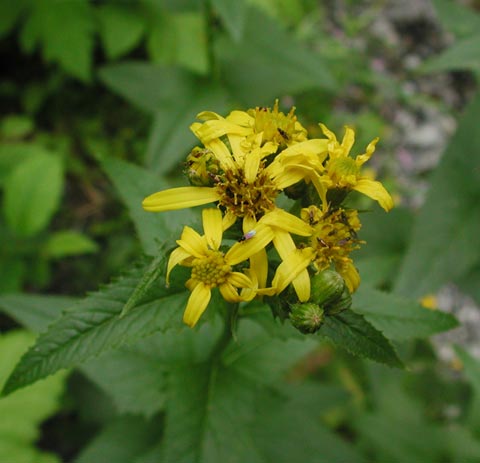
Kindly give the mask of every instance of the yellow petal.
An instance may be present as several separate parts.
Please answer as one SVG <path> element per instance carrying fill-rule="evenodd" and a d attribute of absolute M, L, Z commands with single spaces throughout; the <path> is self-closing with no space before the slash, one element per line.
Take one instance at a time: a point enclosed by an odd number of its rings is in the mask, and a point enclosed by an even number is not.
<path fill-rule="evenodd" d="M 365 153 L 356 157 L 355 162 L 359 167 L 363 165 L 366 161 L 368 161 L 374 152 L 375 151 L 375 147 L 377 143 L 379 140 L 378 136 L 377 138 L 376 138 L 370 142 L 366 149 Z"/>
<path fill-rule="evenodd" d="M 230 152 L 224 142 L 218 139 L 214 139 L 204 145 L 209 149 L 210 149 L 219 162 L 221 166 L 224 171 L 230 170 L 235 172 L 237 169 L 231 153 Z"/>
<path fill-rule="evenodd" d="M 260 163 L 260 154 L 258 150 L 254 151 L 249 153 L 248 154 L 245 159 L 244 174 L 246 180 L 249 184 L 253 184 L 258 174 L 259 167 Z"/>
<path fill-rule="evenodd" d="M 328 141 L 324 139 L 312 139 L 303 142 L 297 143 L 288 147 L 277 156 L 282 160 L 287 157 L 294 155 L 304 154 L 305 155 L 318 155 L 321 163 L 327 154 Z M 324 157 L 323 159 L 321 158 L 322 154 Z"/>
<path fill-rule="evenodd" d="M 277 208 L 270 212 L 269 212 L 262 217 L 259 222 L 261 224 L 267 225 L 301 236 L 310 236 L 312 233 L 312 229 L 309 225 L 299 218 L 279 208 Z"/>
<path fill-rule="evenodd" d="M 237 216 L 236 216 L 232 213 L 229 211 L 227 211 L 224 216 L 222 221 L 222 225 L 223 231 L 227 230 L 229 228 L 233 225 L 234 225 L 237 219 Z"/>
<path fill-rule="evenodd" d="M 250 215 L 246 215 L 243 219 L 242 225 L 242 229 L 244 233 L 247 233 L 254 229 L 257 225 L 257 221 L 255 217 Z"/>
<path fill-rule="evenodd" d="M 365 178 L 360 178 L 357 182 L 353 189 L 368 196 L 378 202 L 381 207 L 387 212 L 392 209 L 394 204 L 391 196 L 384 187 L 379 181 L 375 181 Z"/>
<path fill-rule="evenodd" d="M 243 299 L 238 293 L 236 288 L 231 284 L 227 282 L 219 286 L 219 289 L 223 297 L 226 301 L 235 303 L 236 302 L 241 302 Z"/>
<path fill-rule="evenodd" d="M 194 327 L 203 313 L 207 307 L 211 297 L 211 289 L 204 284 L 201 282 L 196 285 L 191 294 L 187 303 L 187 306 L 184 313 L 183 318 L 184 323 L 191 327 Z"/>
<path fill-rule="evenodd" d="M 299 301 L 304 302 L 308 301 L 310 297 L 310 275 L 306 269 L 301 271 L 299 275 L 294 279 L 293 278 L 292 284 L 298 297 Z"/>
<path fill-rule="evenodd" d="M 166 279 L 167 287 L 169 284 L 169 276 L 171 271 L 175 266 L 191 256 L 191 254 L 182 248 L 178 247 L 172 251 L 169 257 L 169 262 L 168 260 Z"/>
<path fill-rule="evenodd" d="M 246 112 L 237 110 L 233 110 L 226 118 L 229 122 L 245 127 L 253 127 L 255 120 L 255 119 Z"/>
<path fill-rule="evenodd" d="M 243 273 L 239 272 L 233 272 L 228 275 L 227 281 L 231 284 L 237 287 L 245 288 L 250 287 L 252 286 L 252 282 L 250 278 Z"/>
<path fill-rule="evenodd" d="M 176 241 L 179 246 L 180 246 L 191 255 L 197 257 L 201 257 L 206 255 L 208 249 L 206 243 L 205 239 L 203 238 L 194 230 L 191 227 L 185 226 L 181 235 L 181 239 Z"/>
<path fill-rule="evenodd" d="M 289 255 L 297 249 L 295 244 L 290 234 L 287 232 L 281 230 L 277 230 L 274 237 L 273 242 L 275 248 L 280 256 L 282 260 L 287 259 Z"/>
<path fill-rule="evenodd" d="M 347 262 L 344 262 L 340 265 L 335 265 L 336 269 L 344 279 L 348 289 L 351 293 L 355 292 L 360 284 L 360 276 L 357 270 L 351 261 Z"/>
<path fill-rule="evenodd" d="M 278 267 L 272 282 L 272 286 L 276 287 L 277 292 L 281 292 L 302 272 L 307 268 L 311 261 L 314 254 L 313 248 L 306 248 L 300 250 L 298 249 L 287 257 Z"/>
<path fill-rule="evenodd" d="M 263 289 L 266 285 L 268 273 L 268 260 L 266 251 L 263 249 L 258 252 L 259 253 L 253 254 L 250 258 L 250 266 L 251 270 L 255 275 L 258 282 L 258 287 Z"/>
<path fill-rule="evenodd" d="M 349 126 L 345 126 L 345 132 L 341 145 L 344 149 L 345 155 L 348 155 L 354 143 L 355 139 L 355 134 L 354 130 L 350 127 Z"/>
<path fill-rule="evenodd" d="M 202 214 L 203 226 L 206 240 L 211 249 L 218 250 L 221 244 L 223 231 L 222 215 L 220 210 L 215 208 L 202 209 Z"/>
<path fill-rule="evenodd" d="M 319 126 L 320 126 L 322 131 L 324 134 L 330 141 L 337 142 L 337 140 L 335 134 L 328 129 L 324 124 L 320 123 Z"/>
<path fill-rule="evenodd" d="M 287 166 L 283 171 L 278 173 L 274 178 L 275 185 L 278 190 L 282 190 L 301 181 L 305 179 L 306 175 L 308 175 L 308 171 L 301 165 L 299 169 L 298 166 Z"/>
<path fill-rule="evenodd" d="M 164 211 L 181 209 L 206 204 L 212 202 L 218 201 L 219 197 L 214 188 L 206 187 L 182 187 L 164 190 L 153 194 L 145 198 L 142 203 L 143 209 L 147 211 L 159 212 Z"/>
<path fill-rule="evenodd" d="M 235 265 L 246 260 L 250 257 L 266 247 L 274 237 L 274 233 L 270 227 L 258 225 L 256 229 L 254 229 L 255 233 L 250 239 L 234 244 L 230 250 L 226 253 L 225 258 L 226 262 L 230 265 Z"/>

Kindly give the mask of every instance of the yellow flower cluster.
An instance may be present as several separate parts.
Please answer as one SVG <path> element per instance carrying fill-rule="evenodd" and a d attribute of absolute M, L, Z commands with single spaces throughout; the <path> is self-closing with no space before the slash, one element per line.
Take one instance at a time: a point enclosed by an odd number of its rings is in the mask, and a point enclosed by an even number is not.
<path fill-rule="evenodd" d="M 362 243 L 356 237 L 361 225 L 356 211 L 342 208 L 342 201 L 352 189 L 373 198 L 387 211 L 393 207 L 392 199 L 381 183 L 361 174 L 362 165 L 373 155 L 378 138 L 367 146 L 366 152 L 353 158 L 349 156 L 354 140 L 354 131 L 348 126 L 341 144 L 324 125 L 320 124 L 325 138 L 309 139 L 305 128 L 298 122 L 293 109 L 287 114 L 280 112 L 277 101 L 273 108 L 257 108 L 246 111 L 233 111 L 225 118 L 213 112 L 203 112 L 198 115 L 199 122 L 193 123 L 190 128 L 202 144 L 187 156 L 185 172 L 192 186 L 175 188 L 157 192 L 145 198 L 142 205 L 146 211 L 159 212 L 215 203 L 217 207 L 202 210 L 203 236 L 186 225 L 168 262 L 167 279 L 175 265 L 191 267 L 191 278 L 185 283 L 191 293 L 184 316 L 184 322 L 193 327 L 209 304 L 212 288 L 218 287 L 224 299 L 230 302 L 250 301 L 257 296 L 280 294 L 291 283 L 300 302 L 308 301 L 310 297 L 310 274 L 333 266 L 343 277 L 351 293 L 359 286 L 360 278 L 349 254 Z M 297 195 L 301 209 L 298 215 L 278 207 L 276 200 L 283 192 Z M 267 285 L 268 265 L 267 248 L 272 243 L 281 260 L 271 281 Z M 238 241 L 228 248 L 222 245 L 223 233 L 229 228 L 231 233 L 237 227 Z"/>

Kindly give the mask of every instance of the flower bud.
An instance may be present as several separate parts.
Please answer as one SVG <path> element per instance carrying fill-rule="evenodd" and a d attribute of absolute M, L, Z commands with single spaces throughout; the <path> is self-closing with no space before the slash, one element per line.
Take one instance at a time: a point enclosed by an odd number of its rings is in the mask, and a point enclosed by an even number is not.
<path fill-rule="evenodd" d="M 342 311 L 350 308 L 352 303 L 352 298 L 350 292 L 346 286 L 345 286 L 340 298 L 336 300 L 325 308 L 328 314 L 336 314 Z"/>
<path fill-rule="evenodd" d="M 291 305 L 290 319 L 293 326 L 301 332 L 307 334 L 316 332 L 322 325 L 324 317 L 324 310 L 316 304 L 308 302 L 306 303 L 299 303 Z"/>
<path fill-rule="evenodd" d="M 185 173 L 192 185 L 197 186 L 212 186 L 219 181 L 219 176 L 220 170 L 218 161 L 210 150 L 197 147 L 195 147 L 187 157 L 185 165 Z"/>
<path fill-rule="evenodd" d="M 310 301 L 323 307 L 325 307 L 337 301 L 341 297 L 345 287 L 345 282 L 341 275 L 335 271 L 331 270 L 324 270 L 313 276 L 311 283 L 311 292 Z"/>

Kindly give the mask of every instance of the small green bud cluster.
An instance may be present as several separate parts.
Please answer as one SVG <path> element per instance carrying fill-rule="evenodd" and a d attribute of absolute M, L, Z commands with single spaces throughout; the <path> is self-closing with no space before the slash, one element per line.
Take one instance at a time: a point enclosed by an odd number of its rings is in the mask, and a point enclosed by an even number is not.
<path fill-rule="evenodd" d="M 324 321 L 325 316 L 336 314 L 351 307 L 352 300 L 351 295 L 341 275 L 334 271 L 330 270 L 325 270 L 313 276 L 311 282 L 311 296 L 309 301 L 305 303 L 295 303 L 290 305 L 290 312 L 289 317 L 292 325 L 304 334 L 313 333 L 319 330 Z"/>

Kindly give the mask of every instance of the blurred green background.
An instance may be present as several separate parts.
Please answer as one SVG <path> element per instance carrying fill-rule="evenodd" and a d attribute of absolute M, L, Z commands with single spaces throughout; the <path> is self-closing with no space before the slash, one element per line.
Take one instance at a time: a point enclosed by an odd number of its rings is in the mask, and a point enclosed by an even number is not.
<path fill-rule="evenodd" d="M 409 365 L 408 372 L 393 371 L 324 347 L 295 362 L 284 375 L 292 379 L 293 406 L 309 411 L 308 419 L 300 418 L 296 430 L 306 442 L 304 449 L 290 448 L 280 406 L 276 417 L 259 409 L 255 425 L 266 461 L 339 462 L 480 462 L 480 362 L 480 318 L 477 305 L 480 301 L 480 148 L 478 80 L 480 73 L 480 3 L 447 0 L 417 1 L 368 1 L 258 0 L 162 1 L 0 0 L 1 107 L 0 134 L 0 384 L 33 337 L 23 329 L 41 331 L 67 304 L 109 280 L 146 248 L 153 253 L 153 239 L 133 227 L 140 211 L 139 185 L 150 184 L 153 192 L 167 185 L 183 185 L 182 162 L 196 140 L 187 128 L 202 109 L 227 114 L 230 110 L 272 105 L 277 97 L 284 112 L 296 105 L 299 119 L 312 136 L 321 135 L 317 124 L 321 121 L 340 134 L 345 123 L 356 128 L 356 155 L 377 135 L 381 140 L 370 165 L 395 198 L 397 207 L 388 216 L 375 211 L 364 216 L 361 237 L 368 243 L 355 259 L 366 285 L 420 299 L 431 294 L 434 307 L 456 314 L 463 325 L 454 332 L 428 341 L 399 342 L 397 348 Z M 128 352 L 110 357 L 111 372 L 93 362 L 68 376 L 57 376 L 0 401 L 0 462 L 87 461 L 146 462 L 151 448 L 162 433 L 163 395 L 154 388 L 160 372 L 152 372 L 150 395 L 141 401 L 131 378 L 152 367 L 147 360 L 128 363 Z M 358 199 L 358 208 L 370 209 L 372 203 Z M 33 295 L 18 300 L 20 293 Z"/>

